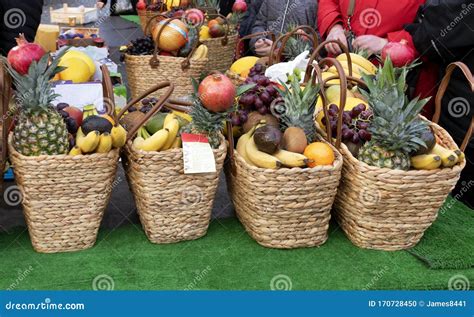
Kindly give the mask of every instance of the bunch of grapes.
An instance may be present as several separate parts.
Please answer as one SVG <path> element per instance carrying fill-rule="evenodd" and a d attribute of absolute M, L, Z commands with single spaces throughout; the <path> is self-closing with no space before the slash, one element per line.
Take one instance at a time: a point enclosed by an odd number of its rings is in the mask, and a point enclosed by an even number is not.
<path fill-rule="evenodd" d="M 136 106 L 131 106 L 128 110 L 128 112 L 132 112 L 139 111 L 145 114 L 146 114 L 152 110 L 152 109 L 156 104 L 159 100 L 157 98 L 153 97 L 149 98 L 146 98 L 141 101 L 141 105 L 138 109 Z M 169 111 L 165 108 L 162 108 L 161 112 L 165 112 Z"/>
<path fill-rule="evenodd" d="M 149 55 L 153 54 L 155 48 L 155 44 L 152 37 L 150 36 L 146 36 L 141 38 L 131 41 L 131 44 L 128 45 L 126 50 L 125 53 L 131 55 Z M 122 55 L 121 59 L 123 62 L 124 58 L 124 55 Z"/>
<path fill-rule="evenodd" d="M 61 115 L 66 124 L 67 129 L 69 133 L 74 135 L 77 131 L 79 127 L 75 119 L 71 117 L 69 113 L 63 109 L 69 107 L 69 104 L 65 103 L 58 103 L 56 107 L 57 112 Z"/>
<path fill-rule="evenodd" d="M 360 104 L 349 111 L 344 111 L 343 115 L 342 136 L 343 143 L 351 142 L 355 144 L 363 143 L 371 140 L 371 134 L 368 130 L 371 121 L 373 117 L 373 113 L 371 109 L 367 109 L 366 104 Z M 328 109 L 329 123 L 334 136 L 337 132 L 337 124 L 339 109 L 337 105 L 331 104 Z M 326 117 L 323 117 L 322 123 L 328 124 Z"/>
<path fill-rule="evenodd" d="M 257 64 L 250 70 L 249 75 L 244 84 L 255 84 L 256 86 L 241 96 L 239 100 L 240 109 L 231 115 L 231 120 L 234 125 L 243 125 L 247 120 L 248 114 L 253 111 L 257 111 L 263 115 L 271 113 L 270 109 L 273 101 L 280 96 L 273 83 L 264 75 L 265 69 L 263 65 Z"/>

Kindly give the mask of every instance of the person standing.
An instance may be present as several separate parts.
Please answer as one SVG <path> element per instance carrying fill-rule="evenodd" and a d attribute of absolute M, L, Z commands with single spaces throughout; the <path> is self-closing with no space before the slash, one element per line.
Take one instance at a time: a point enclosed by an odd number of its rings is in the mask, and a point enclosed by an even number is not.
<path fill-rule="evenodd" d="M 0 54 L 6 56 L 11 49 L 17 45 L 15 39 L 20 35 L 18 34 L 23 33 L 29 42 L 33 42 L 39 25 L 41 21 L 41 17 L 43 8 L 43 0 L 17 1 L 19 0 L 2 0 L 0 3 Z"/>
<path fill-rule="evenodd" d="M 466 0 L 443 0 L 439 1 L 428 1 L 420 10 L 417 22 L 406 26 L 406 30 L 411 34 L 415 48 L 431 61 L 440 65 L 440 73 L 439 80 L 443 77 L 447 66 L 451 63 L 458 61 L 463 62 L 474 74 L 474 2 Z M 453 73 L 442 102 L 440 123 L 451 135 L 457 144 L 460 146 L 471 124 L 474 113 L 474 95 L 468 81 L 460 69 L 456 69 Z M 471 138 L 466 150 L 466 166 L 462 173 L 461 178 L 453 192 L 453 196 L 474 208 L 474 138 Z"/>
<path fill-rule="evenodd" d="M 111 0 L 110 5 L 110 14 L 113 15 L 118 15 L 118 13 L 116 10 L 117 2 L 119 1 L 115 0 Z M 108 0 L 98 0 L 97 2 L 97 6 L 100 10 L 101 9 L 105 8 L 108 2 Z M 138 2 L 138 0 L 133 0 L 129 1 L 131 2 L 133 12 L 131 13 L 136 14 L 137 14 L 136 10 L 136 6 Z"/>
<path fill-rule="evenodd" d="M 271 32 L 278 36 L 287 32 L 289 25 L 308 25 L 316 27 L 316 21 L 318 1 L 314 0 L 263 0 L 261 7 L 254 24 L 251 33 L 264 32 Z M 265 56 L 269 54 L 273 42 L 267 37 L 251 39 L 250 45 L 258 56 Z"/>

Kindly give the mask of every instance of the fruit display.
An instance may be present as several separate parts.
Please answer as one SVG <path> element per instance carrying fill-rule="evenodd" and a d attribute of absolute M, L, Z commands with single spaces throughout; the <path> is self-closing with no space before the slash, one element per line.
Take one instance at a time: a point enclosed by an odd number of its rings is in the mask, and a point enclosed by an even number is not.
<path fill-rule="evenodd" d="M 170 52 L 178 50 L 184 46 L 188 40 L 188 34 L 189 30 L 186 24 L 180 20 L 176 19 L 172 19 L 167 25 L 165 21 L 160 21 L 153 27 L 152 32 L 153 39 L 157 42 L 158 48 L 164 51 Z M 158 37 L 159 33 L 161 35 Z"/>
<path fill-rule="evenodd" d="M 235 87 L 228 77 L 219 73 L 208 75 L 199 86 L 198 90 L 198 94 L 201 102 L 204 107 L 210 111 L 215 112 L 221 112 L 226 111 L 231 108 L 234 104 L 236 96 L 236 89 Z"/>
<path fill-rule="evenodd" d="M 247 56 L 239 59 L 234 62 L 230 68 L 230 71 L 235 74 L 239 75 L 241 77 L 246 78 L 250 75 L 250 71 L 255 65 L 259 59 L 258 57 L 252 56 Z"/>
<path fill-rule="evenodd" d="M 322 142 L 315 142 L 317 135 L 313 115 L 317 98 L 319 93 L 319 86 L 308 84 L 302 89 L 297 78 L 293 77 L 290 81 L 290 88 L 282 84 L 282 88 L 275 88 L 281 97 L 273 106 L 273 112 L 277 114 L 279 122 L 266 121 L 263 115 L 254 119 L 249 118 L 248 122 L 253 121 L 253 125 L 248 128 L 247 132 L 240 137 L 237 143 L 236 149 L 239 154 L 247 163 L 256 167 L 268 169 L 307 167 L 314 167 L 324 165 L 332 165 L 335 160 L 335 153 L 330 146 Z"/>
<path fill-rule="evenodd" d="M 359 160 L 369 165 L 378 167 L 398 170 L 421 169 L 434 169 L 442 167 L 451 167 L 459 163 L 463 156 L 460 151 L 456 152 L 445 148 L 436 143 L 436 139 L 427 121 L 423 120 L 418 115 L 427 101 L 418 99 L 408 100 L 405 94 L 408 67 L 395 68 L 389 57 L 374 77 L 364 75 L 364 80 L 367 85 L 368 92 L 362 89 L 362 93 L 368 101 L 370 108 L 362 104 L 344 113 L 343 139 L 358 145 L 357 151 L 351 151 Z M 329 111 L 329 121 L 333 130 L 335 125 L 335 116 L 339 110 L 336 105 L 331 105 Z"/>
<path fill-rule="evenodd" d="M 39 45 L 34 43 L 29 43 L 26 39 L 23 34 L 20 34 L 18 38 L 16 39 L 17 45 L 9 51 L 7 58 L 9 63 L 13 69 L 21 75 L 27 74 L 31 63 L 34 61 L 39 61 L 46 53 L 43 48 Z"/>

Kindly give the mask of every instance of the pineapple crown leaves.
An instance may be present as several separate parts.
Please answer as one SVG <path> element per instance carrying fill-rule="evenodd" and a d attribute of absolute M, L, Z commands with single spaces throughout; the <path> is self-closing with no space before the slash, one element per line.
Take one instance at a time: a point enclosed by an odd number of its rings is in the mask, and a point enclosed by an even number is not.
<path fill-rule="evenodd" d="M 51 54 L 47 53 L 38 61 L 34 61 L 29 65 L 28 74 L 22 75 L 15 70 L 7 63 L 5 63 L 8 71 L 12 77 L 16 88 L 16 98 L 19 105 L 26 111 L 33 111 L 38 109 L 45 109 L 50 106 L 52 101 L 60 95 L 52 94 L 52 84 L 48 81 L 58 73 L 64 70 L 66 68 L 58 66 L 61 58 L 68 50 L 64 50 L 49 64 Z"/>
<path fill-rule="evenodd" d="M 395 68 L 388 57 L 383 67 L 380 67 L 375 77 L 363 74 L 363 78 L 368 88 L 369 92 L 362 90 L 362 94 L 367 98 L 374 113 L 374 117 L 369 129 L 372 134 L 373 141 L 388 150 L 401 150 L 404 152 L 409 153 L 417 150 L 421 147 L 427 147 L 421 136 L 428 124 L 417 117 L 429 99 L 422 99 L 416 98 L 410 101 L 405 94 L 406 86 L 406 77 L 409 69 L 405 67 L 399 68 Z"/>
<path fill-rule="evenodd" d="M 316 130 L 314 120 L 314 115 L 315 107 L 320 88 L 318 84 L 312 84 L 311 80 L 307 83 L 304 89 L 302 89 L 299 82 L 295 77 L 290 80 L 290 88 L 285 83 L 281 82 L 282 88 L 277 87 L 278 91 L 283 98 L 284 104 L 277 105 L 278 108 L 273 111 L 280 114 L 279 116 L 284 127 L 289 127 L 293 126 L 298 127 L 304 130 L 309 141 L 313 141 L 316 136 Z"/>

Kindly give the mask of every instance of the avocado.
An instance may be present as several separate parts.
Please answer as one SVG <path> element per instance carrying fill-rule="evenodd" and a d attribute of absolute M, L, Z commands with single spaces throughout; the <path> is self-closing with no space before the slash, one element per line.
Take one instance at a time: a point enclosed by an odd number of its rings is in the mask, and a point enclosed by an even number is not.
<path fill-rule="evenodd" d="M 106 132 L 110 133 L 112 128 L 112 124 L 110 121 L 103 117 L 96 115 L 91 115 L 93 116 L 89 116 L 83 120 L 81 127 L 83 132 L 87 135 L 89 132 L 93 131 L 97 131 L 102 134 Z"/>
<path fill-rule="evenodd" d="M 426 146 L 427 147 L 421 147 L 412 155 L 419 155 L 428 154 L 433 149 L 436 144 L 436 138 L 431 128 L 432 127 L 427 126 L 426 127 L 420 136 L 421 139 L 425 142 Z"/>
<path fill-rule="evenodd" d="M 163 128 L 165 119 L 167 115 L 166 113 L 158 113 L 153 116 L 153 117 L 149 119 L 145 126 L 146 130 L 152 135 Z"/>
<path fill-rule="evenodd" d="M 266 125 L 255 130 L 254 136 L 254 140 L 257 147 L 260 151 L 270 154 L 273 154 L 279 150 L 283 135 L 279 128 L 271 125 Z"/>

